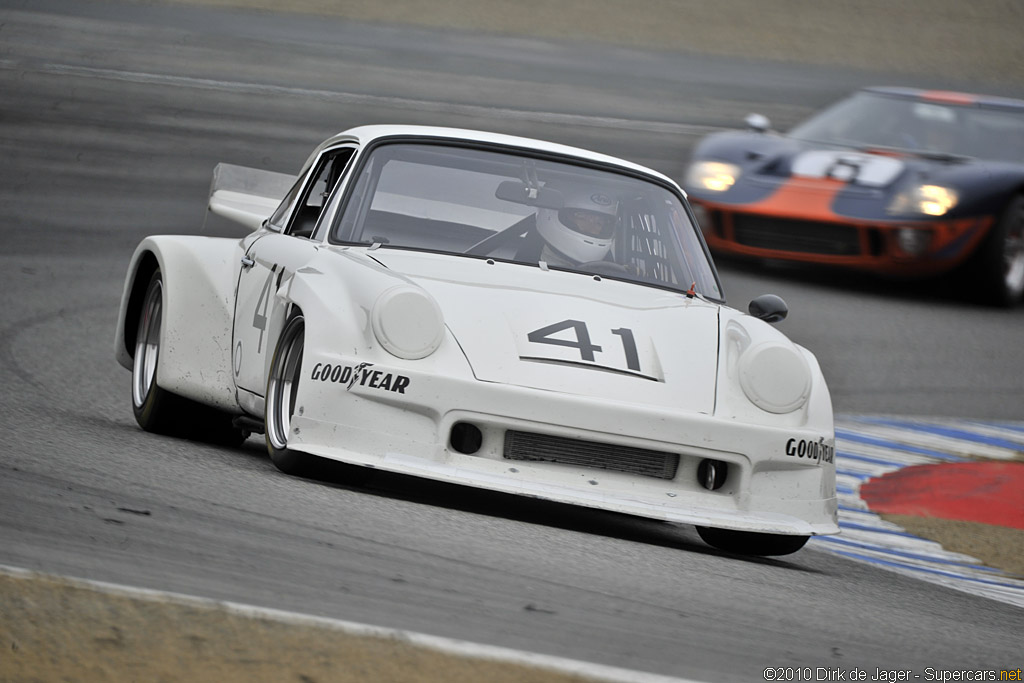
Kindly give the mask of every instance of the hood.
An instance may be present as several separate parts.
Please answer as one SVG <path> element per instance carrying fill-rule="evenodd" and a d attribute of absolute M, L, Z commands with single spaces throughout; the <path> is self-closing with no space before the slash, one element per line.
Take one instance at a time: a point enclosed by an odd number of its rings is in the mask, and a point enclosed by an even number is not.
<path fill-rule="evenodd" d="M 589 276 L 471 258 L 459 259 L 441 255 L 381 249 L 374 253 L 375 259 L 428 291 L 441 306 L 447 327 L 458 341 L 478 380 L 706 414 L 714 411 L 719 336 L 719 306 L 680 294 L 604 278 L 598 281 Z"/>

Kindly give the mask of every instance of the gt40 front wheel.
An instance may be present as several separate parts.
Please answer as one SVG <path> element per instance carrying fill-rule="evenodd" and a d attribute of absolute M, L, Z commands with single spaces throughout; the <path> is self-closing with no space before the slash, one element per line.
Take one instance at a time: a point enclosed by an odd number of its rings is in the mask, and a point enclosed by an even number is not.
<path fill-rule="evenodd" d="M 1008 204 L 968 265 L 974 267 L 974 277 L 990 303 L 1005 307 L 1018 306 L 1024 299 L 1024 195 L 1017 195 Z"/>

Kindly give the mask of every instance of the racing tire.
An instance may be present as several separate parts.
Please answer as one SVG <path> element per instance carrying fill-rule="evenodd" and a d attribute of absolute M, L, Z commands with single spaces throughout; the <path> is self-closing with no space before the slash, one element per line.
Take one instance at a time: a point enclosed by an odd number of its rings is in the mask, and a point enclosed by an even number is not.
<path fill-rule="evenodd" d="M 997 222 L 979 247 L 974 260 L 975 272 L 979 282 L 991 303 L 1004 307 L 1012 307 L 1020 304 L 1024 298 L 1024 195 L 1017 195 L 1010 201 Z"/>
<path fill-rule="evenodd" d="M 735 554 L 758 556 L 775 556 L 786 555 L 797 552 L 808 542 L 810 536 L 800 536 L 729 530 L 698 526 L 697 531 L 702 540 L 716 549 Z"/>
<path fill-rule="evenodd" d="M 229 446 L 239 446 L 249 434 L 233 426 L 231 415 L 195 402 L 163 389 L 156 382 L 160 352 L 163 305 L 163 282 L 161 273 L 158 268 L 151 276 L 143 300 L 138 323 L 132 369 L 132 403 L 134 416 L 141 428 L 148 432 Z"/>
<path fill-rule="evenodd" d="M 293 450 L 288 448 L 288 437 L 291 433 L 291 422 L 296 408 L 295 403 L 301 378 L 305 328 L 303 315 L 297 314 L 287 322 L 279 338 L 272 358 L 267 385 L 265 405 L 265 439 L 270 459 L 279 470 L 289 475 L 306 476 L 315 476 L 320 468 L 321 461 L 319 457 Z"/>

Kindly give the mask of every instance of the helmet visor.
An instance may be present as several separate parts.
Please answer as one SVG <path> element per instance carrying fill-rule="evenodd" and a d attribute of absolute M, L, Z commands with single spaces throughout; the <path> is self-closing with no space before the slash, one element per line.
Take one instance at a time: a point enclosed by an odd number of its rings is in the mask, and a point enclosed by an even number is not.
<path fill-rule="evenodd" d="M 568 228 L 583 235 L 596 238 L 607 239 L 613 237 L 616 220 L 614 215 L 576 208 L 564 208 L 558 211 L 559 221 Z"/>

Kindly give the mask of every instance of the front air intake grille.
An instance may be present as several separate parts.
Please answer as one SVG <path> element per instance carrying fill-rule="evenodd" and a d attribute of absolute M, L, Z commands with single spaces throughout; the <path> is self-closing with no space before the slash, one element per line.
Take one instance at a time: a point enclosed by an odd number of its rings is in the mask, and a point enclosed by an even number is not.
<path fill-rule="evenodd" d="M 679 455 L 631 447 L 592 442 L 569 438 L 509 430 L 505 435 L 504 458 L 511 460 L 547 462 L 613 471 L 664 479 L 673 479 L 679 466 Z"/>
<path fill-rule="evenodd" d="M 752 215 L 738 214 L 734 216 L 734 235 L 737 243 L 748 246 L 773 250 L 828 255 L 856 256 L 862 254 L 858 230 L 855 226 L 821 222 L 799 221 Z"/>

